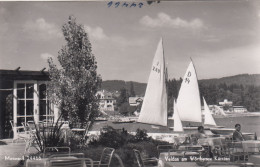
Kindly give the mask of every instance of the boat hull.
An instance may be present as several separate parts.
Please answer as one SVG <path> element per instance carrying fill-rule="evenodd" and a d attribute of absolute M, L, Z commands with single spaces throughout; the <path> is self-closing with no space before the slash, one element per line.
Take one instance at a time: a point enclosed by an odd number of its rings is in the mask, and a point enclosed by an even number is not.
<path fill-rule="evenodd" d="M 114 121 L 112 123 L 117 124 L 128 123 L 132 123 L 136 121 Z"/>
<path fill-rule="evenodd" d="M 210 128 L 210 131 L 214 134 L 225 135 L 229 135 L 234 134 L 232 133 L 236 130 L 235 129 L 229 128 Z"/>

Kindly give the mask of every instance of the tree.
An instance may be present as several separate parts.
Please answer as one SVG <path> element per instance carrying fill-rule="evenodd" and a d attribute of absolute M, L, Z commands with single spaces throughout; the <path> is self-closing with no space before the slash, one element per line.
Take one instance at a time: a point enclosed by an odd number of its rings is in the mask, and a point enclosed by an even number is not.
<path fill-rule="evenodd" d="M 127 102 L 125 102 L 122 104 L 121 105 L 119 109 L 119 113 L 121 113 L 123 115 L 127 116 L 131 115 L 136 111 L 136 107 L 134 106 L 129 106 L 131 105 Z"/>
<path fill-rule="evenodd" d="M 97 63 L 93 54 L 92 53 L 91 44 L 85 31 L 82 25 L 76 23 L 76 18 L 70 16 L 68 21 L 69 22 L 63 25 L 62 30 L 66 43 L 58 53 L 58 59 L 61 69 L 56 66 L 51 58 L 48 59 L 50 77 L 51 81 L 48 85 L 48 95 L 50 100 L 59 107 L 61 113 L 64 118 L 69 120 L 71 124 L 79 123 L 81 127 L 87 127 L 86 124 L 92 125 L 95 118 L 98 114 L 98 100 L 95 95 L 97 91 L 98 87 L 101 83 L 101 77 L 96 73 L 97 67 Z"/>
<path fill-rule="evenodd" d="M 121 88 L 120 90 L 120 94 L 117 100 L 117 104 L 119 108 L 123 103 L 124 103 L 128 102 L 128 98 L 129 98 L 128 92 L 126 88 Z"/>
<path fill-rule="evenodd" d="M 131 80 L 130 85 L 130 95 L 131 97 L 135 97 L 135 94 L 133 82 Z"/>

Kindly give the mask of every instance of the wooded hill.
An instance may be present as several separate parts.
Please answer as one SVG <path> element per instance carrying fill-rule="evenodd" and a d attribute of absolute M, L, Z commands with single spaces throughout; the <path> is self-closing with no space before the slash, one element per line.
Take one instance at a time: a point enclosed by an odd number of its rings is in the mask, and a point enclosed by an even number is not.
<path fill-rule="evenodd" d="M 260 74 L 240 74 L 242 75 L 238 75 L 220 78 L 208 79 L 199 80 L 200 85 L 202 83 L 205 85 L 215 85 L 224 84 L 228 85 L 235 84 L 246 86 L 247 85 L 260 86 Z M 142 96 L 145 94 L 146 84 L 147 83 L 141 83 L 132 81 L 114 80 L 106 80 L 108 81 L 103 81 L 101 85 L 101 89 L 104 89 L 108 91 L 113 92 L 120 91 L 120 89 L 125 88 L 128 90 L 130 90 L 131 81 L 133 84 L 134 90 L 136 95 Z"/>
<path fill-rule="evenodd" d="M 204 96 L 208 104 L 217 104 L 227 98 L 229 101 L 233 101 L 233 105 L 245 106 L 249 112 L 260 111 L 260 74 L 251 74 L 253 75 L 245 74 L 221 78 L 217 79 L 213 79 L 199 80 L 199 86 L 201 97 Z M 132 96 L 134 90 L 134 94 L 138 96 L 144 96 L 146 87 L 145 83 L 132 82 L 128 82 L 117 80 L 111 81 L 103 81 L 101 89 L 107 90 L 111 92 L 116 92 L 117 90 L 120 94 L 124 87 L 129 93 L 124 92 L 124 98 L 127 99 L 125 96 Z M 172 106 L 173 98 L 177 100 L 179 89 L 183 78 L 177 79 L 179 80 L 173 79 L 168 80 L 168 104 L 169 110 L 172 110 Z"/>

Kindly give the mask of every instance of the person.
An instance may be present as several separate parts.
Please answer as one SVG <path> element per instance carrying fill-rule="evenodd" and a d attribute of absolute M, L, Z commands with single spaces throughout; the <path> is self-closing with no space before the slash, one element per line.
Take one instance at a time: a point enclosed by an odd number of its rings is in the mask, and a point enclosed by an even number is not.
<path fill-rule="evenodd" d="M 194 146 L 195 145 L 198 143 L 198 139 L 202 138 L 206 138 L 207 137 L 204 131 L 204 127 L 203 126 L 199 126 L 198 128 L 198 132 L 194 134 L 191 135 L 191 142 Z"/>
<path fill-rule="evenodd" d="M 199 126 L 198 128 L 198 132 L 193 135 L 193 137 L 196 137 L 197 139 L 202 138 L 206 138 L 207 137 L 204 131 L 204 127 L 203 126 Z"/>
<path fill-rule="evenodd" d="M 233 137 L 232 137 L 234 141 L 244 141 L 245 140 L 241 132 L 240 133 L 241 127 L 241 125 L 240 124 L 236 124 L 235 127 L 235 131 L 233 133 Z"/>

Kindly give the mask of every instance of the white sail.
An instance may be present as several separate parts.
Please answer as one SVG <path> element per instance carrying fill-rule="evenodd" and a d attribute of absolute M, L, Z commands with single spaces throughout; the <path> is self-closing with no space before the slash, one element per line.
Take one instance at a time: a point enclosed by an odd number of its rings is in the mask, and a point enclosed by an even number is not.
<path fill-rule="evenodd" d="M 157 125 L 167 126 L 167 99 L 166 86 L 165 77 L 166 77 L 164 56 L 163 49 L 162 38 L 159 43 L 153 60 L 151 72 L 149 77 L 147 86 L 139 118 L 138 117 L 138 122 Z"/>
<path fill-rule="evenodd" d="M 205 115 L 204 120 L 204 125 L 211 125 L 216 126 L 216 122 L 215 122 L 214 118 L 213 118 L 208 106 L 203 96 L 204 107 L 204 111 Z"/>
<path fill-rule="evenodd" d="M 180 119 L 177 107 L 175 100 L 174 101 L 174 113 L 173 117 L 174 121 L 174 131 L 184 132 L 182 131 L 184 131 L 183 128 L 182 123 Z"/>
<path fill-rule="evenodd" d="M 189 65 L 182 82 L 177 101 L 178 113 L 179 111 L 180 119 L 183 121 L 198 122 L 202 122 L 201 111 L 201 107 L 200 96 L 197 78 L 196 72 L 193 64 L 192 61 Z"/>
<path fill-rule="evenodd" d="M 215 105 L 213 106 L 218 110 L 221 115 L 226 116 L 227 114 L 223 111 L 224 110 L 219 107 L 220 106 Z"/>

